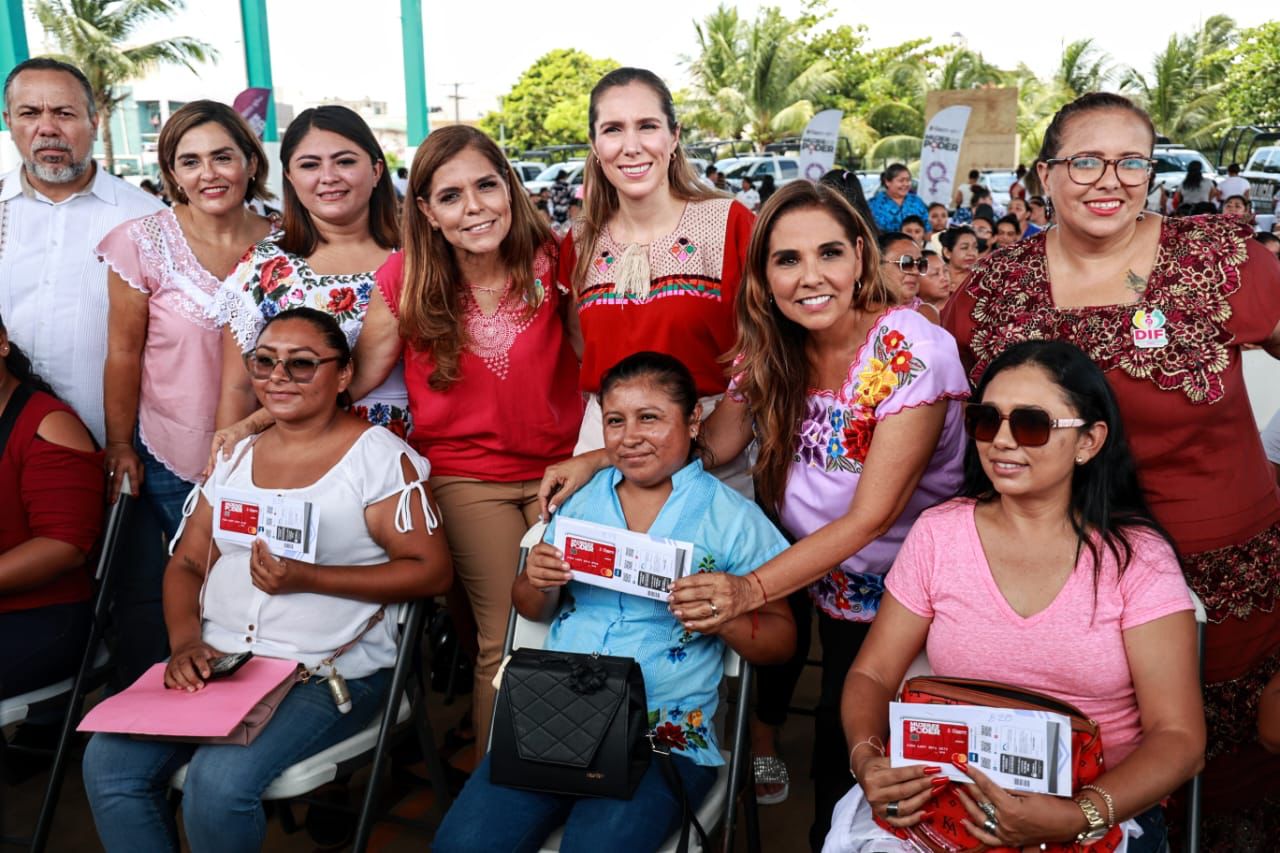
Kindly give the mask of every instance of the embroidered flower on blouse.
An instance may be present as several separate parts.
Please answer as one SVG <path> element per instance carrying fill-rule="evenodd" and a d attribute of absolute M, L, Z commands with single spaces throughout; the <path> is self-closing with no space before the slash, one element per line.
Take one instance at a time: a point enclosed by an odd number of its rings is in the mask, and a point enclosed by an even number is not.
<path fill-rule="evenodd" d="M 801 425 L 798 441 L 796 460 L 810 466 L 822 466 L 825 462 L 825 453 L 833 432 L 827 416 L 827 409 L 821 399 L 811 399 L 807 403 L 805 418 Z"/>
<path fill-rule="evenodd" d="M 350 287 L 343 287 L 331 293 L 327 306 L 327 310 L 336 317 L 351 312 L 356 306 L 357 299 L 354 289 Z"/>
<path fill-rule="evenodd" d="M 680 749 L 687 749 L 688 745 L 685 733 L 680 727 L 671 723 L 663 723 L 655 729 L 655 738 L 658 742 L 673 748 Z"/>

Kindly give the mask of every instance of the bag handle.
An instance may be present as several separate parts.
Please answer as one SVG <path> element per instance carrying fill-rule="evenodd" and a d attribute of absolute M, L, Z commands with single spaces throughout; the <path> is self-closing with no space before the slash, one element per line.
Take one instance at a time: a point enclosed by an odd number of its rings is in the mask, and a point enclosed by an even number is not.
<path fill-rule="evenodd" d="M 701 825 L 684 787 L 683 781 L 674 763 L 673 756 L 669 750 L 660 749 L 651 734 L 650 736 L 654 754 L 664 776 L 680 802 L 682 815 L 679 841 L 676 849 L 678 853 L 689 853 L 690 825 L 696 830 L 703 851 L 711 851 L 708 835 Z"/>

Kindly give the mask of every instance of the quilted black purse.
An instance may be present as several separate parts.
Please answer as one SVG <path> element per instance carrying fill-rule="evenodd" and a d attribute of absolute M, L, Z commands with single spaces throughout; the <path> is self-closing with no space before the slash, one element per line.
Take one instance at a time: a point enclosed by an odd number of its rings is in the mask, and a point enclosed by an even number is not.
<path fill-rule="evenodd" d="M 630 658 L 518 648 L 507 664 L 497 699 L 490 753 L 490 779 L 495 784 L 562 794 L 629 799 L 648 769 L 652 754 L 644 680 L 639 665 Z"/>

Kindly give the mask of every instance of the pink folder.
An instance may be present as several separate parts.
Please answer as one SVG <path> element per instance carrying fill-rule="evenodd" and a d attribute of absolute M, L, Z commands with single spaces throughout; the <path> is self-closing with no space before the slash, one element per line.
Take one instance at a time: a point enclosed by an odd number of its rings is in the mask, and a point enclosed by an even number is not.
<path fill-rule="evenodd" d="M 294 674 L 299 664 L 293 661 L 255 656 L 231 676 L 207 682 L 203 688 L 194 692 L 178 689 L 165 689 L 163 681 L 166 663 L 156 663 L 126 690 L 106 699 L 91 710 L 78 726 L 78 731 L 99 731 L 128 734 L 179 737 L 218 737 L 228 735 L 261 699 Z"/>

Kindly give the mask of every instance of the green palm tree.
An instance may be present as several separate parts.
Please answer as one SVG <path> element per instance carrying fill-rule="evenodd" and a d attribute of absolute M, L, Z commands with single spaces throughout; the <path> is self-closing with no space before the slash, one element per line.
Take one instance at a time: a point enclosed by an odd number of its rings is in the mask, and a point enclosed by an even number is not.
<path fill-rule="evenodd" d="M 1087 93 L 1101 90 L 1112 77 L 1112 66 L 1110 58 L 1107 54 L 1094 46 L 1092 37 L 1073 41 L 1064 47 L 1054 82 L 1061 89 L 1065 103 Z"/>
<path fill-rule="evenodd" d="M 1200 30 L 1192 34 L 1171 36 L 1164 50 L 1155 55 L 1148 76 L 1130 67 L 1121 80 L 1122 88 L 1134 94 L 1150 115 L 1158 133 L 1194 147 L 1210 146 L 1217 135 L 1229 124 L 1222 101 L 1230 53 L 1238 35 L 1234 21 L 1226 15 L 1215 15 L 1205 21 Z"/>
<path fill-rule="evenodd" d="M 114 154 L 110 117 L 125 95 L 121 86 L 160 65 L 182 65 L 194 71 L 193 63 L 204 62 L 216 57 L 216 51 L 211 45 L 191 37 L 180 36 L 134 46 L 124 46 L 139 25 L 158 18 L 169 17 L 184 7 L 184 0 L 34 0 L 34 12 L 43 29 L 57 42 L 63 57 L 83 70 L 94 93 L 94 106 L 99 115 L 105 163 L 109 171 L 114 169 Z"/>

